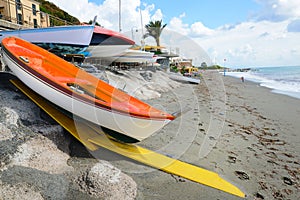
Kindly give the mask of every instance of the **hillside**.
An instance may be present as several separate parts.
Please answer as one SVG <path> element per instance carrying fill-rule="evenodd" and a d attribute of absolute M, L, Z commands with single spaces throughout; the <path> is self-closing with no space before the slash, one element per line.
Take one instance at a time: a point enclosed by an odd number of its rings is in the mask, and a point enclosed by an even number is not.
<path fill-rule="evenodd" d="M 65 25 L 65 23 L 64 21 L 67 21 L 69 25 L 70 24 L 80 24 L 80 21 L 75 17 L 70 15 L 66 12 L 58 7 L 54 4 L 48 1 L 42 0 L 35 0 L 40 3 L 40 10 L 53 16 L 61 19 L 61 20 L 57 20 L 53 18 L 49 19 L 51 20 L 51 25 L 55 25 L 56 26 L 61 25 Z M 63 21 L 61 21 L 62 19 Z"/>

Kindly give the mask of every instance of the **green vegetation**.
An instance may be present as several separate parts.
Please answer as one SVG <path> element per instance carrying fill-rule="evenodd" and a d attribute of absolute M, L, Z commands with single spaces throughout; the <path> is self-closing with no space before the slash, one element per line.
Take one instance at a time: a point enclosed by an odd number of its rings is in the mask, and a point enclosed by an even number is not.
<path fill-rule="evenodd" d="M 94 23 L 93 22 L 93 20 L 91 20 L 87 23 L 90 24 Z M 102 26 L 97 22 L 94 24 L 97 26 Z"/>
<path fill-rule="evenodd" d="M 206 62 L 202 62 L 201 64 L 201 68 L 206 68 L 207 67 L 207 63 Z"/>
<path fill-rule="evenodd" d="M 160 46 L 160 36 L 163 30 L 166 26 L 167 24 L 162 25 L 162 20 L 158 21 L 150 21 L 149 24 L 145 25 L 146 31 L 147 31 L 145 35 L 143 37 L 145 38 L 150 36 L 154 38 L 158 47 Z M 160 49 L 159 50 L 160 52 Z"/>
<path fill-rule="evenodd" d="M 201 67 L 197 67 L 200 69 L 224 69 L 224 67 L 217 65 L 208 66 L 204 66 L 204 68 L 201 64 Z"/>
<path fill-rule="evenodd" d="M 180 71 L 178 69 L 177 66 L 173 65 L 170 65 L 170 70 L 171 72 L 175 72 L 176 73 Z"/>
<path fill-rule="evenodd" d="M 77 18 L 70 15 L 66 12 L 57 7 L 56 5 L 52 3 L 45 0 L 35 0 L 40 3 L 40 10 L 53 16 L 55 17 L 50 17 L 50 22 L 51 26 L 57 26 L 69 24 L 80 24 L 80 22 Z M 60 18 L 58 19 L 55 18 Z"/>

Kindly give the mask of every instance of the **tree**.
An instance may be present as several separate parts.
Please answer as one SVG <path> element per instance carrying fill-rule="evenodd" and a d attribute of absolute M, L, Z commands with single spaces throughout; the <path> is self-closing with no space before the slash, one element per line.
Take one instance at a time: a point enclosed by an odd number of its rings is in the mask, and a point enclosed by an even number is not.
<path fill-rule="evenodd" d="M 87 23 L 90 24 L 94 23 L 93 22 L 93 20 L 91 20 Z M 97 26 L 101 26 L 102 27 L 97 21 L 95 24 Z"/>
<path fill-rule="evenodd" d="M 201 64 L 201 68 L 207 68 L 207 66 L 206 62 L 202 62 Z"/>
<path fill-rule="evenodd" d="M 160 36 L 163 30 L 166 26 L 167 24 L 162 25 L 162 20 L 158 21 L 150 21 L 149 24 L 145 25 L 146 31 L 147 31 L 145 35 L 143 37 L 145 38 L 150 36 L 154 38 L 158 47 L 160 46 Z"/>

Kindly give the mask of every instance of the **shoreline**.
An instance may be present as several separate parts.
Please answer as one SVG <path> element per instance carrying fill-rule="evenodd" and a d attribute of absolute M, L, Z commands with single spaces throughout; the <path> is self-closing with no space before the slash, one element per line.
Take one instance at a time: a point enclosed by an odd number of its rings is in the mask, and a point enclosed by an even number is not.
<path fill-rule="evenodd" d="M 157 91 L 162 92 L 157 98 L 147 98 L 146 102 L 158 108 L 173 113 L 191 106 L 191 110 L 175 120 L 154 135 L 137 144 L 163 154 L 217 173 L 223 178 L 237 186 L 247 195 L 246 199 L 297 199 L 300 186 L 300 152 L 299 148 L 300 138 L 297 134 L 300 129 L 300 100 L 285 95 L 273 93 L 269 89 L 248 81 L 242 83 L 239 79 L 228 76 L 224 77 L 216 71 L 205 71 L 199 85 L 179 84 L 170 85 L 173 89 L 167 92 L 158 85 L 147 83 L 147 90 L 139 87 L 140 91 L 149 91 L 153 88 Z M 23 144 L 19 137 L 26 142 L 33 142 L 38 143 L 36 149 L 45 142 L 56 153 L 62 157 L 60 164 L 51 162 L 56 167 L 65 172 L 54 172 L 60 176 L 46 174 L 50 179 L 49 184 L 53 182 L 59 177 L 68 183 L 70 175 L 73 180 L 79 173 L 90 173 L 89 165 L 92 169 L 96 162 L 107 161 L 133 179 L 129 186 L 132 190 L 130 199 L 242 199 L 215 189 L 146 166 L 101 148 L 93 152 L 89 152 L 75 139 L 71 137 L 56 125 L 45 124 L 45 119 L 40 117 L 39 109 L 31 102 L 19 94 L 12 91 L 0 90 L 3 106 L 11 109 L 1 110 L 4 114 L 9 111 L 13 115 L 9 119 L 13 125 L 7 127 L 0 123 L 2 129 L 7 131 L 0 141 L 0 145 L 12 158 L 16 155 L 8 152 L 16 152 L 18 147 Z M 4 159 L 0 173 L 0 193 L 8 186 L 1 187 L 5 183 L 11 183 L 2 177 L 8 176 L 16 183 L 27 190 L 28 184 L 21 185 L 12 174 L 11 169 L 15 170 L 22 175 L 24 168 L 16 168 L 16 163 Z M 84 192 L 77 189 L 78 179 L 76 178 L 76 182 L 70 182 L 70 189 L 62 191 L 57 183 L 56 191 L 70 197 L 74 197 L 79 194 L 88 199 L 94 199 Z M 37 157 L 38 153 L 34 153 L 28 165 L 30 170 L 41 172 L 49 170 L 46 164 L 40 162 L 45 156 Z M 31 189 L 35 194 L 50 195 L 50 191 L 32 182 L 36 178 L 43 178 L 44 175 L 20 180 L 29 181 Z M 88 191 L 87 183 L 80 179 L 79 183 L 84 185 Z M 19 115 L 19 119 L 13 116 L 15 112 Z M 29 109 L 21 107 L 29 104 Z M 29 150 L 23 145 L 25 153 Z M 38 157 L 39 165 L 34 162 Z M 119 173 L 115 168 L 112 172 Z M 14 100 L 19 103 L 13 105 Z M 10 150 L 14 144 L 15 149 Z M 136 187 L 138 194 L 134 193 Z M 123 194 L 128 195 L 124 189 Z M 74 169 L 77 173 L 73 175 Z M 22 102 L 27 102 L 23 106 Z M 25 165 L 21 161 L 20 165 Z M 21 125 L 26 122 L 25 126 Z M 53 146 L 53 142 L 57 147 Z"/>
<path fill-rule="evenodd" d="M 277 199 L 284 198 L 296 199 L 300 188 L 299 181 L 299 150 L 298 146 L 300 139 L 296 132 L 300 129 L 298 121 L 300 117 L 300 100 L 285 95 L 273 93 L 269 89 L 252 82 L 243 82 L 233 77 L 221 76 L 214 72 L 204 72 L 204 80 L 200 85 L 194 86 L 184 84 L 171 92 L 163 93 L 161 98 L 151 100 L 150 103 L 160 105 L 168 109 L 175 95 L 180 101 L 179 105 L 187 104 L 191 105 L 195 104 L 193 110 L 187 113 L 178 120 L 174 121 L 152 137 L 145 140 L 140 145 L 192 164 L 214 171 L 230 182 L 242 189 L 247 195 L 247 199 Z M 110 162 L 116 166 L 134 179 L 138 186 L 138 199 L 241 199 L 234 196 L 212 188 L 135 163 L 120 158 Z M 224 90 L 217 87 L 221 80 L 224 84 Z M 207 152 L 203 152 L 204 147 L 211 149 Z M 175 105 L 172 105 L 170 109 L 174 109 Z M 188 93 L 194 95 L 188 97 Z M 212 87 L 216 87 L 213 92 Z M 220 106 L 225 105 L 225 109 Z M 217 133 L 221 127 L 221 132 Z"/>
<path fill-rule="evenodd" d="M 226 76 L 229 76 L 237 79 L 241 79 L 241 77 L 244 77 L 245 82 L 248 81 L 258 84 L 259 84 L 259 86 L 267 88 L 271 90 L 271 92 L 280 94 L 289 96 L 295 98 L 300 99 L 300 92 L 290 91 L 282 90 L 277 88 L 272 85 L 268 85 L 268 82 L 265 82 L 264 78 L 262 77 L 251 77 L 249 78 L 247 73 L 243 72 L 227 72 Z M 268 81 L 270 81 L 269 79 Z"/>

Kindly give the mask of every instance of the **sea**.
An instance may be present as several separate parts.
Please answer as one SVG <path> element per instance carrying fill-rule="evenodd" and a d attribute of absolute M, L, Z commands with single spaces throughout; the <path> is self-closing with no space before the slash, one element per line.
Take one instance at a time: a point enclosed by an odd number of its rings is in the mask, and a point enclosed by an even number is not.
<path fill-rule="evenodd" d="M 269 88 L 274 92 L 294 97 L 300 99 L 300 66 L 282 66 L 278 67 L 264 67 L 252 68 L 246 72 L 226 72 L 226 75 L 232 76 L 238 78 L 244 77 L 245 81 L 250 81 L 258 83 L 262 86 Z"/>

